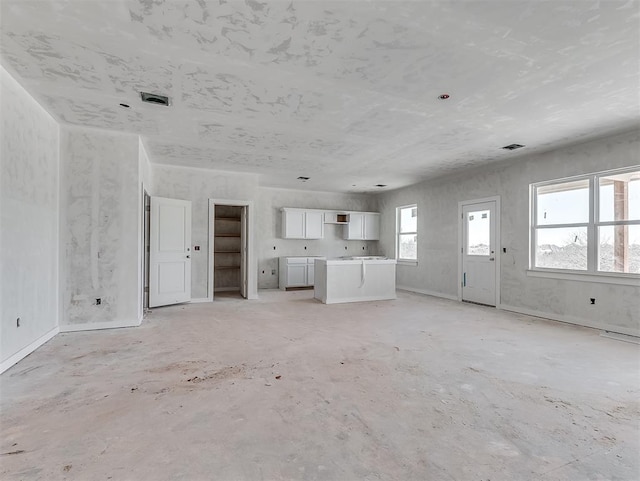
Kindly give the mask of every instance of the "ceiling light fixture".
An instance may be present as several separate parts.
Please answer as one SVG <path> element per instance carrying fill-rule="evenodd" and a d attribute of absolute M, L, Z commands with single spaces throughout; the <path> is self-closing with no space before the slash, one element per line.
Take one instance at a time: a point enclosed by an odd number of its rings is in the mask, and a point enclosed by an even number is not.
<path fill-rule="evenodd" d="M 141 98 L 143 102 L 155 104 L 160 105 L 169 106 L 170 102 L 169 97 L 157 94 L 153 94 L 146 92 L 140 92 Z"/>
<path fill-rule="evenodd" d="M 446 100 L 450 98 L 450 95 L 445 93 L 446 94 L 442 94 L 437 97 L 441 100 Z"/>
<path fill-rule="evenodd" d="M 502 147 L 502 149 L 509 150 L 514 150 L 519 149 L 525 147 L 524 145 L 513 143 L 515 144 L 512 144 Z"/>

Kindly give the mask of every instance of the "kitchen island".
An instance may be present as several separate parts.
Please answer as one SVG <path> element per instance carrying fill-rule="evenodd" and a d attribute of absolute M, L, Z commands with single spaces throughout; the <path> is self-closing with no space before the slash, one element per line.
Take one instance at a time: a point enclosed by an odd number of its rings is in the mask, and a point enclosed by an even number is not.
<path fill-rule="evenodd" d="M 396 260 L 383 257 L 370 256 L 335 259 L 315 259 L 314 297 L 326 304 L 366 301 L 396 299 Z"/>

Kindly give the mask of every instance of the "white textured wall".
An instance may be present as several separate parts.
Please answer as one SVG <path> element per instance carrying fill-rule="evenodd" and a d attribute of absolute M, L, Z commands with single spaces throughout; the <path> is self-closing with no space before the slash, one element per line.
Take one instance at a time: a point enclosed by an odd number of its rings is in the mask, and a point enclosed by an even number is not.
<path fill-rule="evenodd" d="M 502 246 L 508 250 L 501 258 L 501 304 L 540 313 L 578 323 L 605 328 L 617 327 L 626 332 L 640 333 L 640 291 L 638 287 L 527 277 L 529 257 L 529 184 L 542 181 L 640 164 L 640 132 L 632 132 L 560 149 L 549 153 L 519 158 L 512 163 L 503 163 L 416 185 L 378 196 L 383 219 L 381 247 L 386 253 L 392 253 L 395 245 L 395 207 L 418 203 L 419 266 L 397 266 L 398 285 L 442 294 L 446 296 L 457 296 L 458 268 L 458 202 L 496 195 L 500 195 L 502 202 L 501 223 Z M 590 296 L 598 300 L 594 306 L 589 303 Z"/>
<path fill-rule="evenodd" d="M 139 272 L 139 145 L 137 136 L 83 128 L 63 126 L 61 140 L 61 196 L 65 215 L 61 228 L 61 240 L 64 244 L 63 265 L 65 274 L 62 288 L 63 316 L 60 325 L 88 325 L 104 327 L 111 325 L 134 325 L 138 324 Z M 96 305 L 95 298 L 102 298 L 102 305 Z"/>
<path fill-rule="evenodd" d="M 0 249 L 0 303 L 1 307 L 0 344 L 1 361 L 5 361 L 58 326 L 58 228 L 59 206 L 58 198 L 59 166 L 59 125 L 4 69 L 0 67 Z M 21 327 L 15 327 L 18 316 L 21 320 Z"/>
<path fill-rule="evenodd" d="M 260 288 L 278 288 L 278 259 L 282 256 L 306 256 L 319 255 L 331 257 L 368 254 L 387 254 L 387 252 L 379 252 L 378 241 L 347 241 L 342 238 L 343 226 L 326 224 L 323 239 L 313 240 L 282 239 L 282 217 L 280 209 L 284 207 L 335 210 L 347 210 L 377 212 L 377 202 L 374 196 L 359 194 L 346 194 L 270 188 L 259 188 L 258 205 L 259 214 L 258 225 L 258 255 L 259 259 L 258 276 Z"/>
<path fill-rule="evenodd" d="M 200 251 L 192 251 L 192 298 L 206 298 L 208 285 L 208 263 L 209 241 L 208 237 L 209 221 L 209 199 L 224 199 L 246 201 L 255 201 L 257 193 L 258 179 L 257 175 L 224 173 L 210 170 L 164 166 L 155 164 L 153 168 L 153 178 L 154 196 L 166 197 L 192 201 L 192 245 L 200 245 Z M 254 255 L 254 270 L 256 264 Z"/>

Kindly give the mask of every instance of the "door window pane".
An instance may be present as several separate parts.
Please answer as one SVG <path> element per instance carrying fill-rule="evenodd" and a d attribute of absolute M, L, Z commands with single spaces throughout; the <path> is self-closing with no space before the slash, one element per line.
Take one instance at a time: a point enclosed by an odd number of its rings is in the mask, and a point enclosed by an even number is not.
<path fill-rule="evenodd" d="M 631 225 L 627 226 L 619 225 L 614 226 L 603 226 L 598 228 L 599 247 L 598 252 L 598 270 L 606 272 L 640 273 L 640 225 Z"/>
<path fill-rule="evenodd" d="M 622 174 L 612 175 L 599 178 L 599 220 L 602 222 L 609 222 L 619 220 L 640 220 L 640 171 L 635 171 Z"/>
<path fill-rule="evenodd" d="M 413 234 L 399 234 L 399 259 L 410 259 L 417 260 L 417 235 Z"/>
<path fill-rule="evenodd" d="M 535 267 L 580 270 L 587 270 L 587 227 L 574 227 L 572 228 L 541 228 L 536 230 L 535 261 Z"/>
<path fill-rule="evenodd" d="M 469 255 L 490 256 L 490 211 L 488 210 L 469 212 L 467 215 L 467 254 Z"/>
<path fill-rule="evenodd" d="M 568 224 L 581 223 L 585 223 L 589 222 L 589 179 L 581 180 L 537 187 L 537 225 Z"/>

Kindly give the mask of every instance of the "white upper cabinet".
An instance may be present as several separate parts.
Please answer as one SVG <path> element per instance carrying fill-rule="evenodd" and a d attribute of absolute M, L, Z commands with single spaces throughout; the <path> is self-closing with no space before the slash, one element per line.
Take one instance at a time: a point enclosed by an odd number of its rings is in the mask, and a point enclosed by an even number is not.
<path fill-rule="evenodd" d="M 380 240 L 380 214 L 376 213 L 364 213 L 364 236 L 365 240 Z"/>
<path fill-rule="evenodd" d="M 349 215 L 349 224 L 344 227 L 344 238 L 347 240 L 379 240 L 380 236 L 380 213 L 373 213 L 351 212 Z"/>
<path fill-rule="evenodd" d="M 324 212 L 320 211 L 315 211 L 307 210 L 305 213 L 305 238 L 310 239 L 319 239 L 324 237 Z"/>
<path fill-rule="evenodd" d="M 319 210 L 311 210 L 282 208 L 282 237 L 286 239 L 318 239 L 323 238 L 324 232 L 324 212 Z"/>

